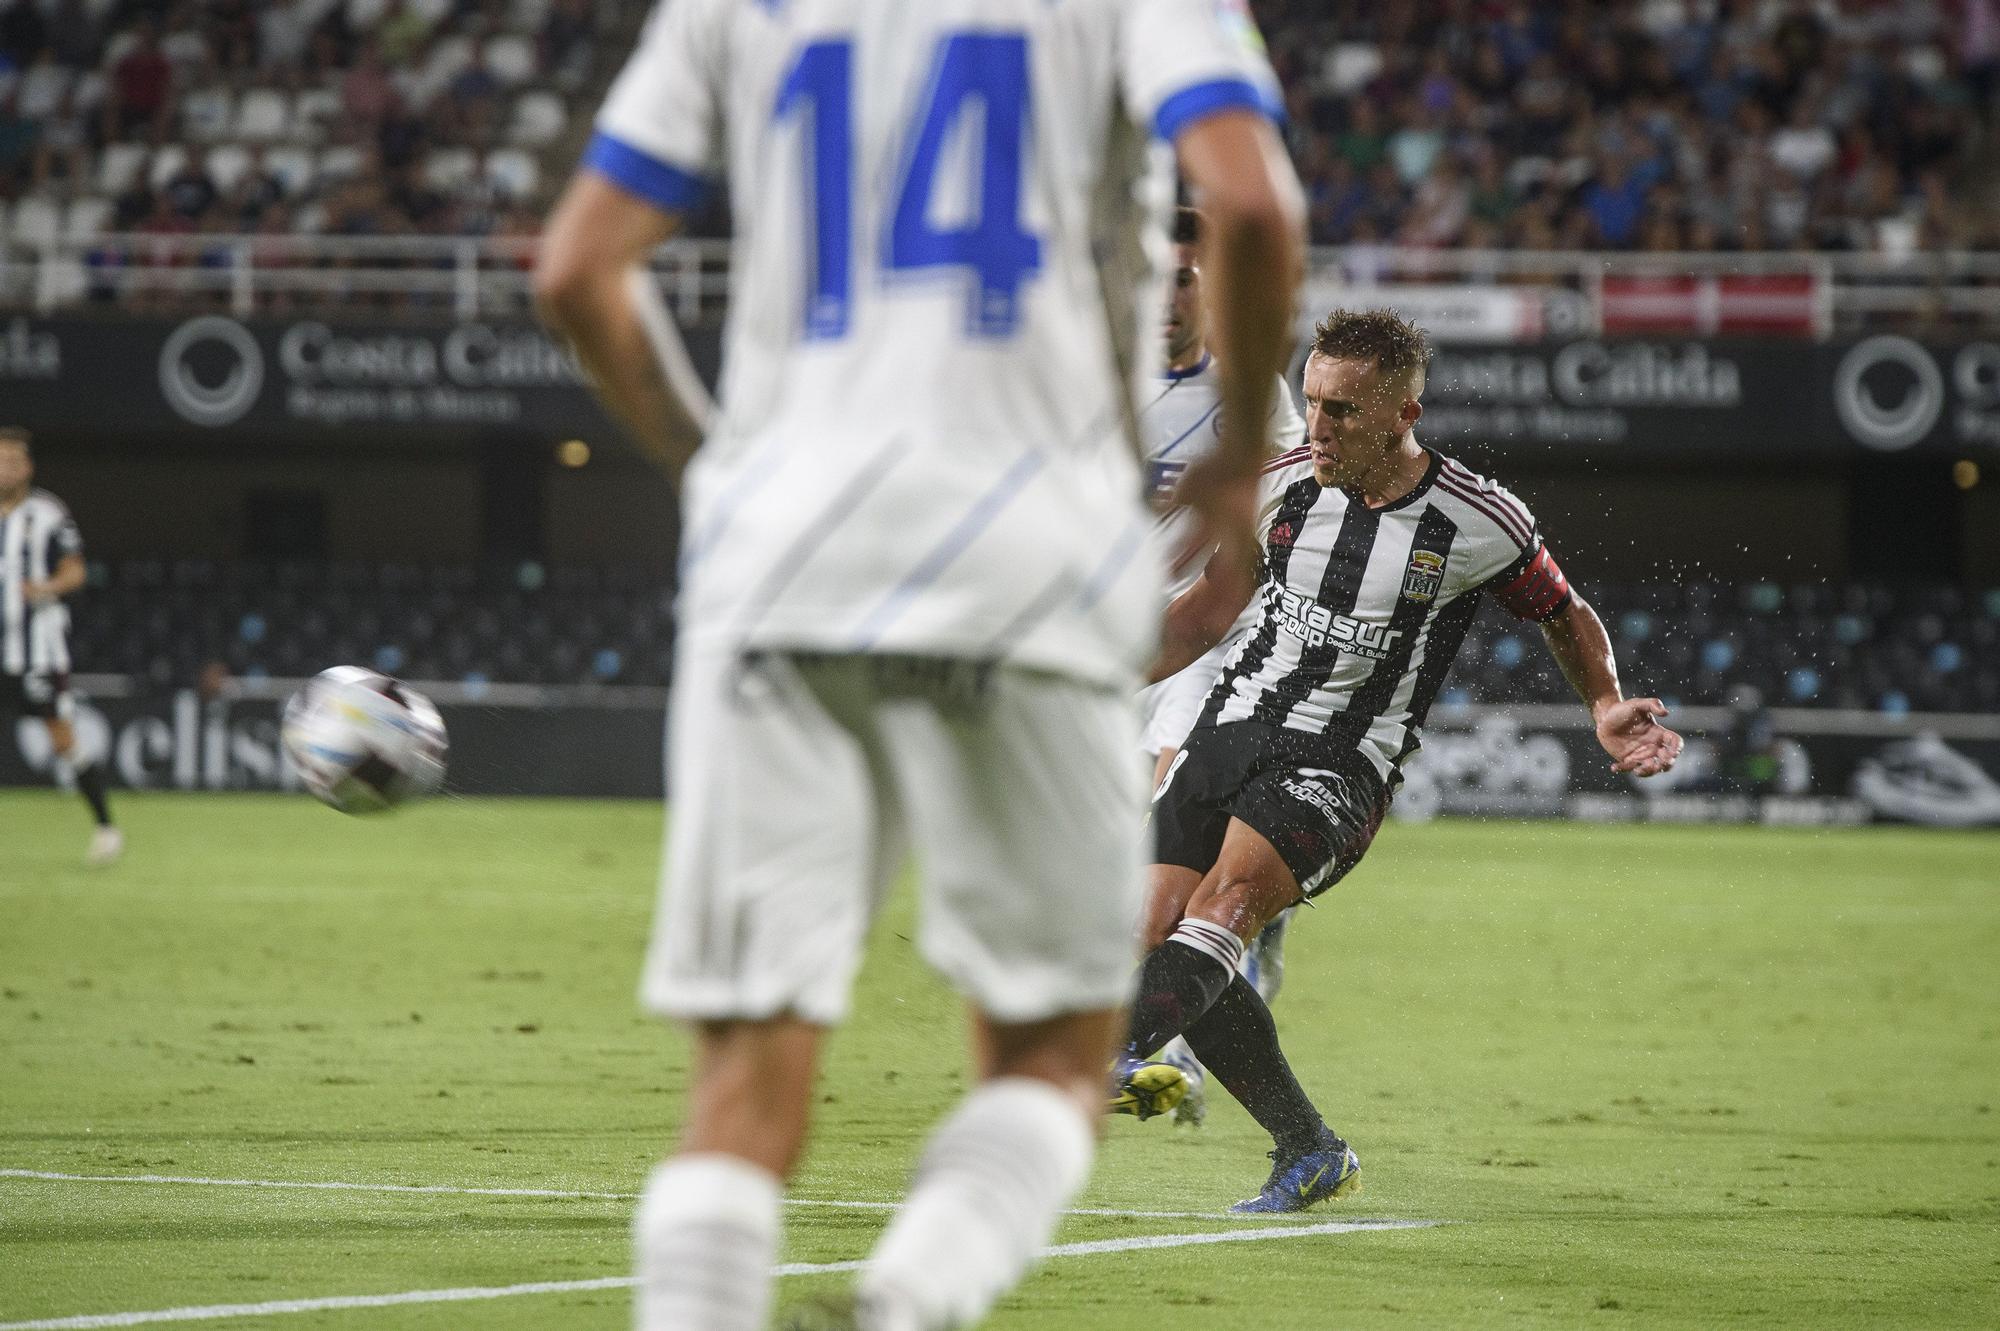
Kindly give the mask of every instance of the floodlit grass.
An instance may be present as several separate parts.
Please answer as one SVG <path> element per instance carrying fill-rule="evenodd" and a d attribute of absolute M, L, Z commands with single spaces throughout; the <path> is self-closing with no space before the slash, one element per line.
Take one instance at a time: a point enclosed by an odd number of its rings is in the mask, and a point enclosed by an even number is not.
<path fill-rule="evenodd" d="M 1451 1220 L 1445 1227 L 1078 1257 L 1049 1263 L 993 1317 L 995 1328 L 1593 1325 L 1993 1326 L 2000 1302 L 2000 838 L 1869 829 L 1840 832 L 1464 823 L 1390 827 L 1361 871 L 1295 926 L 1278 1019 L 1301 1075 L 1363 1157 L 1366 1192 L 1316 1215 Z M 87 828 L 79 805 L 51 793 L 0 793 L 0 1169 L 632 1192 L 671 1136 L 683 1103 L 686 1046 L 675 1032 L 639 1015 L 632 995 L 653 893 L 660 814 L 644 803 L 449 800 L 374 821 L 343 819 L 301 798 L 124 796 L 131 851 L 114 870 L 77 868 Z M 626 1274 L 628 1201 L 244 1189 L 0 1178 L 0 1321 Z M 924 1130 L 965 1085 L 952 1000 L 914 958 L 907 893 L 884 917 L 852 1026 L 834 1042 L 800 1197 L 881 1200 L 897 1196 Z M 1220 1091 L 1203 1132 L 1116 1120 L 1084 1206 L 1214 1212 L 1262 1182 L 1266 1142 Z M 623 1328 L 627 1296 L 615 1290 L 237 1320 L 234 1327 Z M 864 1255 L 882 1212 L 796 1208 L 788 1213 L 786 1260 L 833 1261 Z M 1226 1229 L 1227 1221 L 1074 1217 L 1060 1241 Z M 840 1277 L 789 1278 L 781 1299 Z"/>

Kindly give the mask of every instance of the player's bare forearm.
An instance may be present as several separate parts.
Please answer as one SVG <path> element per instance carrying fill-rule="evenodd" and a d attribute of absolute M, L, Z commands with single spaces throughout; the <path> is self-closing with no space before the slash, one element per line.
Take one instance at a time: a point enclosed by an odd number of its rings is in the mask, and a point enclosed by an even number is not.
<path fill-rule="evenodd" d="M 1170 677 L 1196 661 L 1225 637 L 1240 615 L 1255 589 L 1255 572 L 1246 570 L 1241 561 L 1224 560 L 1219 551 L 1199 578 L 1188 590 L 1173 600 L 1167 608 L 1163 624 L 1160 650 L 1147 674 L 1150 683 Z"/>
<path fill-rule="evenodd" d="M 50 577 L 43 581 L 27 580 L 22 583 L 22 595 L 27 601 L 36 603 L 56 600 L 71 595 L 83 587 L 87 578 L 85 562 L 80 554 L 62 556 Z"/>
<path fill-rule="evenodd" d="M 1233 111 L 1206 118 L 1183 132 L 1176 144 L 1182 169 L 1205 216 L 1203 254 L 1210 337 L 1222 371 L 1222 442 L 1218 456 L 1225 471 L 1251 475 L 1262 462 L 1275 382 L 1287 368 L 1297 289 L 1303 273 L 1303 195 L 1276 133 L 1265 119 L 1249 111 Z"/>
<path fill-rule="evenodd" d="M 1541 625 L 1546 643 L 1570 685 L 1589 707 L 1597 740 L 1611 758 L 1613 771 L 1645 777 L 1671 770 L 1682 748 L 1682 737 L 1661 722 L 1669 710 L 1659 698 L 1623 699 L 1611 643 L 1599 617 L 1583 598 L 1573 594 L 1563 610 Z"/>
<path fill-rule="evenodd" d="M 674 374 L 677 347 L 662 344 L 675 336 L 642 265 L 645 256 L 677 227 L 677 219 L 585 172 L 574 181 L 550 221 L 535 272 L 536 305 L 545 324 L 568 342 L 601 400 L 656 465 L 676 484 L 705 432 L 709 404 L 704 390 L 686 373 Z"/>
<path fill-rule="evenodd" d="M 1540 626 L 1548 649 L 1571 687 L 1590 709 L 1594 721 L 1604 710 L 1622 700 L 1614 653 L 1608 634 L 1593 608 L 1579 595 L 1573 594 L 1563 610 Z"/>

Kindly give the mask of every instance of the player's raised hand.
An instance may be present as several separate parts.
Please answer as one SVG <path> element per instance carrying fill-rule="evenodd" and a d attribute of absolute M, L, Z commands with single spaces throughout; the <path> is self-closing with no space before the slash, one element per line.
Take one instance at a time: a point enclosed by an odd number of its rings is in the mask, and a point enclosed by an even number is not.
<path fill-rule="evenodd" d="M 1650 777 L 1671 770 L 1684 742 L 1679 734 L 1661 724 L 1658 718 L 1666 716 L 1670 710 L 1658 698 L 1638 698 L 1619 701 L 1603 708 L 1596 717 L 1596 735 L 1600 744 L 1612 758 L 1614 772 Z"/>

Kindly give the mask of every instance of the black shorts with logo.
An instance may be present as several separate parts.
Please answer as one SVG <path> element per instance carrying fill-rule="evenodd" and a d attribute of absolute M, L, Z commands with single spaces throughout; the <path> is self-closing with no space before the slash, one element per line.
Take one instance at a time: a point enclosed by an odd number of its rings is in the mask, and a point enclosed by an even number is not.
<path fill-rule="evenodd" d="M 15 674 L 0 672 L 0 717 L 26 716 L 45 720 L 68 719 L 70 712 L 69 680 L 66 673 L 38 672 Z"/>
<path fill-rule="evenodd" d="M 1194 729 L 1153 799 L 1152 816 L 1156 838 L 1155 861 L 1207 873 L 1219 856 L 1230 818 L 1240 819 L 1271 842 L 1296 877 L 1306 898 L 1312 898 L 1341 879 L 1359 863 L 1379 828 L 1391 800 L 1386 786 L 1349 738 L 1321 736 L 1247 720 Z"/>

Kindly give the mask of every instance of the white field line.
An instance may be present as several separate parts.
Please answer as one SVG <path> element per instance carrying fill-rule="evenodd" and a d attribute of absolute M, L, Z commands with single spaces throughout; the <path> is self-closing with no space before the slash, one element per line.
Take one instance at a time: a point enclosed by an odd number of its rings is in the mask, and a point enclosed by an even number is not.
<path fill-rule="evenodd" d="M 10 1168 L 0 1169 L 0 1179 L 102 1184 L 184 1185 L 262 1189 L 590 1200 L 637 1200 L 638 1193 L 450 1185 L 423 1185 L 334 1181 L 299 1181 L 156 1175 L 91 1175 Z M 1065 1215 L 1115 1218 L 1244 1221 L 1246 1217 L 1220 1212 L 1131 1210 L 1111 1208 L 1071 1208 Z M 869 1210 L 892 1210 L 898 1202 L 800 1198 L 787 1198 L 788 1206 Z"/>
<path fill-rule="evenodd" d="M 637 1282 L 632 1277 L 610 1277 L 584 1280 L 535 1282 L 503 1286 L 468 1287 L 249 1303 L 184 1307 L 0 1323 L 0 1331 L 88 1331 L 162 1323 L 213 1320 L 419 1304 L 487 1300 L 527 1295 L 603 1291 L 628 1288 Z M 1372 1220 L 1269 1227 L 1190 1234 L 1142 1236 L 1055 1245 L 1041 1253 L 1046 1259 L 1144 1250 L 1381 1230 L 1425 1228 L 1440 1222 L 1419 1220 Z M 860 1269 L 860 1260 L 825 1263 L 787 1263 L 772 1268 L 775 1276 L 834 1273 Z"/>

